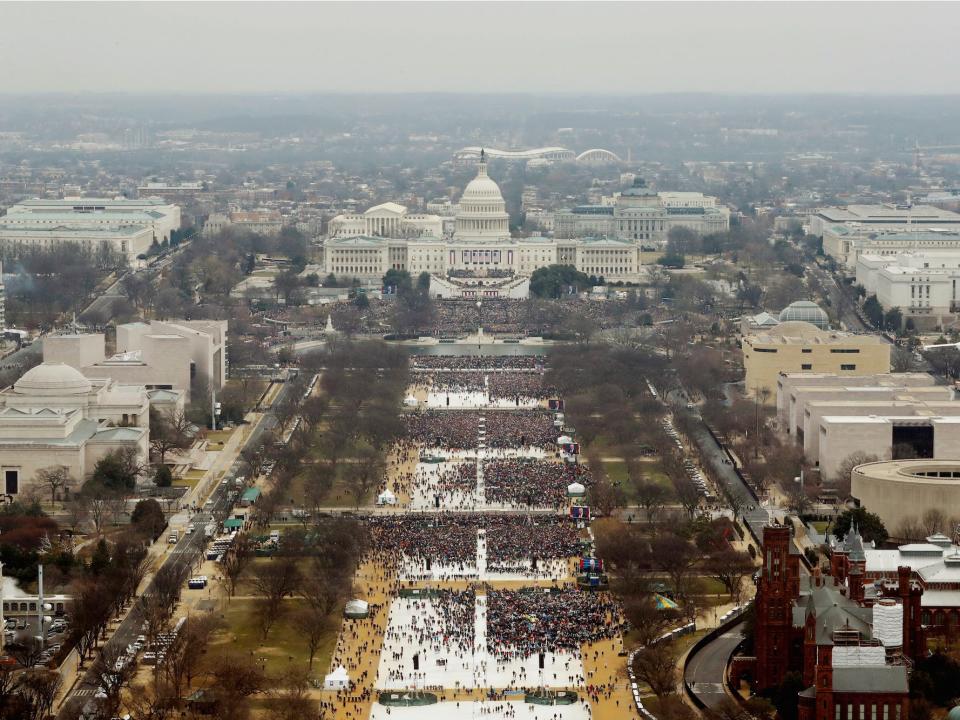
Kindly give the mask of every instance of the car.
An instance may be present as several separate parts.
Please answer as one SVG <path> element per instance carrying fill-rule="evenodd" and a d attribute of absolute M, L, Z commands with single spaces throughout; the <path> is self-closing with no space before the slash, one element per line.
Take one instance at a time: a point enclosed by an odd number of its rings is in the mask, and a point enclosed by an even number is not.
<path fill-rule="evenodd" d="M 11 618 L 5 621 L 5 629 L 8 630 L 12 630 L 16 628 L 16 620 Z"/>

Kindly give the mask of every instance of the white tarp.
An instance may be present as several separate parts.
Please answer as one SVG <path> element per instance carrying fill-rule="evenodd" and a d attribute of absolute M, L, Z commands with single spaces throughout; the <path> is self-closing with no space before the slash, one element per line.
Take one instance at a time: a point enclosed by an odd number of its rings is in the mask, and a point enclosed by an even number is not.
<path fill-rule="evenodd" d="M 384 492 L 380 493 L 377 499 L 377 505 L 395 505 L 397 501 L 396 495 L 389 490 L 385 490 Z"/>
<path fill-rule="evenodd" d="M 585 493 L 586 489 L 584 485 L 580 483 L 575 482 L 568 485 L 567 491 L 568 495 L 581 495 Z"/>
<path fill-rule="evenodd" d="M 556 444 L 561 445 L 568 444 L 573 442 L 572 438 L 566 435 L 561 435 L 556 439 Z"/>
<path fill-rule="evenodd" d="M 329 690 L 335 690 L 344 689 L 349 686 L 350 679 L 348 673 L 344 667 L 340 665 L 332 672 L 324 677 L 324 689 Z"/>
<path fill-rule="evenodd" d="M 413 407 L 418 405 L 417 398 L 412 395 L 405 397 L 404 403 L 406 406 Z"/>

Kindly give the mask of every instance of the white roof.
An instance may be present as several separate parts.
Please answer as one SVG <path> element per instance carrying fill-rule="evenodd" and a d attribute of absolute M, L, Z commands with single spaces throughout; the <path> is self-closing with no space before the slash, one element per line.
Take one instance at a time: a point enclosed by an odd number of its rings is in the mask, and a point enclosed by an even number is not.
<path fill-rule="evenodd" d="M 567 489 L 569 493 L 578 493 L 585 492 L 586 488 L 583 484 L 576 482 L 569 484 Z"/>
<path fill-rule="evenodd" d="M 369 609 L 369 604 L 365 601 L 361 599 L 354 599 L 347 602 L 345 608 L 346 612 L 367 612 Z"/>

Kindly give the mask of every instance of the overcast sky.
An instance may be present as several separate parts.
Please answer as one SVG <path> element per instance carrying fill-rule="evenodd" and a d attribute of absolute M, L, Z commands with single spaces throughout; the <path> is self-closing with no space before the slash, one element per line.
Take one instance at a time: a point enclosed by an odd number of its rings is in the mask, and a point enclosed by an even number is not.
<path fill-rule="evenodd" d="M 954 3 L 541 3 L 199 3 L 76 3 L 0 3 L 0 92 L 102 91 L 149 92 L 496 92 L 588 92 L 626 94 L 653 92 L 775 92 L 958 93 L 960 50 L 955 34 L 960 24 L 960 4 Z"/>

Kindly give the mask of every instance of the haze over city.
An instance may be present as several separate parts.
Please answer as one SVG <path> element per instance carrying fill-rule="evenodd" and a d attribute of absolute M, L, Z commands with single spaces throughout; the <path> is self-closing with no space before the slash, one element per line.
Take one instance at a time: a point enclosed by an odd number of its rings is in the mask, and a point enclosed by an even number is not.
<path fill-rule="evenodd" d="M 960 9 L 954 2 L 878 3 L 811 3 L 540 3 L 217 3 L 7 3 L 1 4 L 4 33 L 0 63 L 13 70 L 0 78 L 0 92 L 255 93 L 292 92 L 432 92 L 644 94 L 660 92 L 950 94 L 958 89 L 951 71 L 960 58 L 952 32 L 960 20 Z"/>

